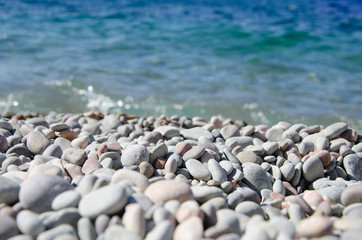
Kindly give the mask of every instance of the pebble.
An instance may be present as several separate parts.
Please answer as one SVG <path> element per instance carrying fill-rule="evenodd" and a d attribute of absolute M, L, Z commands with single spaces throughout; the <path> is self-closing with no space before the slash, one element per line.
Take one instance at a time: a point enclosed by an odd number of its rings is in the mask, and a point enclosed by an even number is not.
<path fill-rule="evenodd" d="M 150 163 L 154 163 L 155 161 L 156 160 L 163 157 L 168 153 L 168 149 L 166 144 L 165 143 L 161 143 L 161 144 L 156 145 L 152 150 L 150 154 L 150 155 L 149 159 Z M 133 163 L 132 165 L 134 165 Z"/>
<path fill-rule="evenodd" d="M 290 163 L 285 163 L 280 169 L 283 177 L 286 181 L 290 182 L 293 178 L 295 173 L 295 168 L 294 164 Z"/>
<path fill-rule="evenodd" d="M 122 152 L 121 161 L 123 165 L 123 166 L 127 166 L 138 165 L 142 162 L 149 162 L 149 154 L 148 150 L 144 146 L 138 145 L 130 145 Z"/>
<path fill-rule="evenodd" d="M 8 178 L 0 176 L 0 203 L 4 203 L 8 205 L 11 205 L 17 202 L 18 202 L 19 197 L 18 197 L 20 189 L 20 188 L 19 184 Z"/>
<path fill-rule="evenodd" d="M 347 206 L 354 203 L 358 203 L 362 202 L 362 183 L 357 183 L 347 187 L 342 193 L 341 196 L 341 201 L 344 206 Z"/>
<path fill-rule="evenodd" d="M 338 122 L 330 125 L 322 131 L 325 137 L 327 137 L 329 139 L 333 139 L 337 137 L 347 130 L 348 129 L 348 125 L 346 123 L 342 122 Z"/>
<path fill-rule="evenodd" d="M 208 169 L 210 172 L 212 176 L 212 179 L 220 183 L 221 184 L 226 181 L 227 181 L 227 176 L 226 172 L 221 166 L 215 159 L 210 159 L 208 162 Z"/>
<path fill-rule="evenodd" d="M 79 213 L 84 217 L 88 217 L 94 220 L 98 215 L 105 214 L 112 214 L 116 213 L 124 208 L 127 202 L 128 196 L 125 188 L 118 184 L 113 184 L 101 188 L 91 192 L 87 194 L 83 197 L 79 203 Z"/>
<path fill-rule="evenodd" d="M 254 215 L 260 215 L 264 217 L 264 212 L 260 205 L 252 201 L 244 201 L 240 203 L 235 207 L 235 212 L 246 215 L 250 217 Z"/>
<path fill-rule="evenodd" d="M 362 162 L 360 158 L 355 154 L 350 154 L 346 156 L 345 156 L 343 160 L 343 165 L 347 173 L 349 179 L 352 180 L 358 180 L 356 181 L 362 180 Z"/>
<path fill-rule="evenodd" d="M 147 235 L 145 239 L 148 240 L 172 240 L 174 229 L 174 224 L 169 220 L 164 220 L 160 222 L 147 234 Z"/>
<path fill-rule="evenodd" d="M 214 138 L 212 134 L 208 131 L 201 127 L 193 127 L 195 128 L 181 130 L 180 133 L 183 137 L 187 139 L 196 140 L 196 142 L 199 138 L 199 137 L 203 136 L 208 139 L 212 141 Z"/>
<path fill-rule="evenodd" d="M 136 234 L 135 234 L 127 230 L 127 229 L 120 225 L 116 224 L 115 224 L 108 227 L 105 232 L 104 237 L 105 240 L 126 240 L 124 239 L 131 240 L 139 240 L 143 239 Z"/>
<path fill-rule="evenodd" d="M 78 220 L 77 226 L 79 238 L 81 240 L 94 240 L 97 238 L 97 234 L 92 222 L 91 221 L 89 218 L 86 218 L 84 217 Z"/>
<path fill-rule="evenodd" d="M 252 189 L 258 192 L 259 192 L 263 189 L 268 189 L 272 190 L 272 185 L 271 181 L 261 166 L 255 163 L 246 163 L 241 167 L 243 167 L 243 171 L 244 175 L 243 182 L 247 185 Z"/>
<path fill-rule="evenodd" d="M 54 240 L 61 235 L 66 234 L 76 237 L 77 234 L 72 226 L 68 224 L 63 224 L 53 228 L 52 228 L 39 234 L 37 238 L 37 240 Z"/>
<path fill-rule="evenodd" d="M 202 222 L 200 218 L 195 216 L 193 216 L 180 223 L 175 229 L 173 237 L 174 240 L 184 240 L 182 239 L 196 240 L 201 239 L 203 235 L 203 226 Z"/>
<path fill-rule="evenodd" d="M 333 227 L 333 223 L 328 217 L 322 216 L 311 216 L 310 218 L 304 219 L 298 224 L 297 229 L 298 232 L 301 237 L 311 238 L 316 237 L 320 237 L 328 234 L 332 231 Z"/>
<path fill-rule="evenodd" d="M 128 204 L 125 209 L 125 213 L 123 215 L 122 222 L 126 229 L 135 234 L 143 238 L 145 236 L 146 232 L 146 221 L 145 216 L 144 218 L 145 213 L 141 206 L 139 204 L 133 203 L 132 204 Z"/>
<path fill-rule="evenodd" d="M 271 128 L 266 131 L 265 136 L 269 141 L 273 142 L 277 142 L 283 140 L 283 132 L 284 132 L 281 128 L 273 127 L 275 128 Z"/>
<path fill-rule="evenodd" d="M 278 143 L 276 142 L 266 142 L 262 144 L 263 149 L 264 148 L 267 155 L 272 155 L 279 147 Z"/>
<path fill-rule="evenodd" d="M 189 159 L 189 160 L 185 162 L 186 167 L 190 174 L 196 179 L 207 181 L 211 179 L 211 174 L 209 170 L 199 161 L 195 159 Z"/>
<path fill-rule="evenodd" d="M 114 173 L 111 177 L 111 183 L 115 184 L 125 180 L 131 181 L 141 192 L 144 192 L 147 187 L 149 186 L 149 182 L 147 178 L 142 174 L 135 171 L 125 169 L 121 169 L 114 172 Z"/>
<path fill-rule="evenodd" d="M 51 206 L 53 210 L 59 210 L 64 208 L 73 207 L 77 207 L 81 197 L 80 193 L 74 190 L 70 190 L 59 194 L 60 195 L 56 196 L 52 202 Z"/>
<path fill-rule="evenodd" d="M 324 172 L 323 165 L 319 158 L 315 156 L 308 158 L 304 163 L 302 169 L 303 173 L 303 177 L 309 182 L 312 182 L 320 178 L 323 178 L 324 176 Z"/>
<path fill-rule="evenodd" d="M 219 188 L 215 187 L 203 186 L 195 186 L 191 188 L 193 195 L 196 201 L 201 202 L 199 203 L 204 203 L 213 198 L 219 197 L 223 197 L 224 196 L 224 192 Z"/>
<path fill-rule="evenodd" d="M 87 157 L 85 150 L 81 149 L 72 148 L 68 148 L 63 152 L 62 159 L 63 159 L 68 162 L 79 166 L 83 165 Z"/>
<path fill-rule="evenodd" d="M 19 194 L 19 199 L 24 208 L 31 210 L 35 212 L 41 212 L 51 210 L 51 204 L 54 198 L 59 194 L 65 191 L 72 189 L 72 186 L 67 182 L 61 178 L 62 177 L 46 174 L 39 174 L 28 178 L 22 184 Z"/>
<path fill-rule="evenodd" d="M 31 131 L 27 136 L 27 142 L 26 144 L 28 148 L 34 155 L 39 154 L 40 154 L 46 149 L 49 144 L 49 141 L 43 133 L 39 131 Z"/>
<path fill-rule="evenodd" d="M 184 161 L 187 161 L 191 159 L 199 159 L 205 152 L 205 148 L 200 146 L 195 146 L 191 148 L 191 149 L 184 153 L 183 157 L 182 157 Z"/>
<path fill-rule="evenodd" d="M 153 183 L 149 185 L 145 191 L 145 195 L 151 199 L 154 203 L 159 202 L 166 202 L 170 200 L 177 200 L 181 202 L 194 199 L 190 186 L 186 183 L 181 181 L 173 180 L 161 180 Z"/>
<path fill-rule="evenodd" d="M 237 126 L 233 125 L 228 125 L 221 128 L 220 132 L 222 136 L 225 140 L 231 137 L 235 137 L 240 136 L 239 128 Z"/>
<path fill-rule="evenodd" d="M 258 163 L 258 159 L 256 154 L 254 152 L 250 151 L 243 151 L 239 153 L 238 153 L 236 157 L 238 158 L 241 164 L 243 164 L 249 162 L 254 163 Z"/>
<path fill-rule="evenodd" d="M 16 223 L 13 218 L 10 217 L 5 215 L 0 215 L 0 238 L 1 240 L 5 240 L 18 234 L 19 232 Z"/>

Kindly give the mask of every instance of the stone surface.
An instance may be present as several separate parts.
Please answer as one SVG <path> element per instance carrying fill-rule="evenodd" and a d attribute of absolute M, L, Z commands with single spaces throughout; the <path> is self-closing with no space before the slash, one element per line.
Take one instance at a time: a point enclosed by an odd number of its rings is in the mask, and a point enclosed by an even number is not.
<path fill-rule="evenodd" d="M 327 217 L 323 216 L 313 216 L 311 217 L 303 220 L 298 224 L 297 229 L 298 232 L 301 237 L 313 238 L 314 237 L 322 237 L 320 236 L 326 235 L 332 231 L 333 225 L 332 221 Z"/>
<path fill-rule="evenodd" d="M 10 217 L 5 215 L 0 215 L 0 238 L 1 240 L 5 240 L 18 234 L 19 232 L 16 223 L 13 218 Z"/>
<path fill-rule="evenodd" d="M 210 159 L 208 162 L 208 169 L 210 172 L 212 176 L 212 179 L 220 183 L 221 184 L 226 181 L 227 181 L 227 176 L 226 172 L 215 159 Z"/>
<path fill-rule="evenodd" d="M 61 178 L 57 176 L 46 174 L 39 174 L 28 178 L 28 179 L 23 182 L 19 194 L 19 199 L 24 208 L 31 210 L 35 212 L 41 212 L 51 210 L 51 204 L 54 198 L 61 193 L 65 191 L 69 190 L 73 188 L 70 184 Z"/>
<path fill-rule="evenodd" d="M 342 192 L 341 197 L 341 201 L 344 206 L 347 206 L 354 203 L 358 203 L 362 202 L 362 183 L 357 183 L 359 184 L 354 184 L 348 187 Z"/>
<path fill-rule="evenodd" d="M 128 204 L 125 209 L 125 213 L 123 215 L 122 222 L 126 229 L 135 234 L 143 238 L 145 236 L 146 232 L 146 220 L 144 216 L 145 214 L 144 210 L 142 208 L 139 204 L 134 203 L 132 204 Z"/>
<path fill-rule="evenodd" d="M 201 127 L 193 127 L 195 128 L 181 130 L 180 132 L 183 137 L 187 139 L 197 140 L 195 141 L 197 141 L 199 137 L 203 136 L 208 139 L 211 140 L 213 140 L 214 137 L 213 136 L 210 132 Z"/>
<path fill-rule="evenodd" d="M 247 163 L 248 162 L 255 163 L 259 162 L 258 161 L 257 155 L 254 152 L 250 151 L 241 151 L 243 152 L 238 153 L 236 157 L 238 158 L 241 164 Z"/>
<path fill-rule="evenodd" d="M 184 153 L 183 157 L 184 161 L 188 161 L 190 159 L 197 159 L 201 157 L 205 152 L 205 148 L 200 146 L 195 146 L 191 148 L 191 149 Z"/>
<path fill-rule="evenodd" d="M 177 200 L 181 202 L 194 199 L 190 186 L 187 183 L 175 180 L 161 180 L 151 184 L 145 191 L 145 195 L 151 199 L 154 203 L 159 202 L 165 202 L 171 200 Z"/>
<path fill-rule="evenodd" d="M 148 162 L 149 160 L 149 154 L 148 150 L 144 146 L 138 145 L 130 145 L 122 152 L 121 161 L 124 166 L 138 165 L 142 162 L 144 161 Z"/>
<path fill-rule="evenodd" d="M 187 169 L 194 178 L 197 179 L 207 181 L 211 178 L 211 174 L 209 170 L 199 161 L 194 159 L 189 159 L 185 164 Z"/>
<path fill-rule="evenodd" d="M 148 179 L 142 174 L 135 171 L 133 171 L 125 169 L 120 169 L 113 174 L 111 179 L 111 183 L 115 184 L 125 180 L 131 181 L 141 192 L 144 192 L 147 187 L 148 187 L 149 183 Z"/>
<path fill-rule="evenodd" d="M 69 148 L 63 152 L 62 159 L 63 159 L 68 162 L 79 166 L 83 165 L 87 157 L 87 156 L 86 152 L 83 149 Z"/>
<path fill-rule="evenodd" d="M 104 237 L 105 240 L 141 240 L 142 238 L 135 234 L 127 230 L 127 229 L 120 225 L 110 225 L 105 232 Z"/>
<path fill-rule="evenodd" d="M 51 206 L 53 210 L 59 210 L 64 208 L 73 207 L 77 207 L 79 202 L 81 199 L 81 194 L 74 190 L 71 190 L 63 192 L 56 196 L 52 202 Z"/>
<path fill-rule="evenodd" d="M 98 215 L 105 214 L 113 214 L 123 209 L 127 202 L 128 196 L 126 190 L 122 185 L 117 184 L 113 184 L 101 188 L 91 192 L 84 196 L 79 203 L 79 211 L 82 217 L 88 217 L 94 220 Z"/>
<path fill-rule="evenodd" d="M 265 172 L 260 165 L 253 163 L 246 163 L 242 166 L 244 174 L 243 182 L 247 185 L 252 189 L 258 192 L 259 192 L 263 189 L 268 189 L 272 190 L 272 185 L 271 181 Z"/>
<path fill-rule="evenodd" d="M 43 133 L 39 131 L 31 131 L 27 136 L 27 146 L 30 151 L 35 155 L 36 154 L 40 154 L 46 149 L 49 144 L 49 141 Z"/>
<path fill-rule="evenodd" d="M 350 154 L 346 156 L 345 156 L 343 160 L 343 165 L 347 173 L 349 179 L 352 180 L 362 180 L 362 160 L 355 154 Z"/>
<path fill-rule="evenodd" d="M 0 203 L 4 203 L 8 205 L 14 204 L 14 203 L 18 202 L 18 197 L 20 189 L 20 188 L 19 184 L 8 178 L 0 176 Z"/>
<path fill-rule="evenodd" d="M 338 122 L 330 125 L 322 131 L 325 137 L 327 137 L 329 139 L 333 139 L 337 137 L 341 134 L 348 129 L 348 125 L 346 123 L 342 122 Z"/>
<path fill-rule="evenodd" d="M 196 240 L 201 239 L 203 235 L 203 225 L 201 220 L 199 217 L 193 216 L 184 221 L 177 226 L 174 232 L 173 239 L 176 240 L 181 240 L 185 239 Z"/>
<path fill-rule="evenodd" d="M 309 182 L 313 182 L 313 181 L 324 177 L 324 171 L 322 163 L 318 157 L 314 156 L 312 157 L 311 157 L 305 161 L 302 168 L 303 174 L 304 179 L 305 179 Z"/>

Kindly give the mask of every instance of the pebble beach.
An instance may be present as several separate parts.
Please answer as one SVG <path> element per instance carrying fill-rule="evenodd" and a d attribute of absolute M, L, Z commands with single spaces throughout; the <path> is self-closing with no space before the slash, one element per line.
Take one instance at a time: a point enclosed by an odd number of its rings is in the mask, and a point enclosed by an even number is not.
<path fill-rule="evenodd" d="M 110 240 L 116 239 L 179 240 L 203 239 L 234 240 L 258 240 L 317 239 L 329 240 L 342 239 L 347 240 L 362 239 L 362 135 L 343 122 L 337 122 L 327 126 L 318 125 L 292 124 L 282 121 L 274 125 L 254 125 L 245 121 L 215 116 L 210 118 L 178 116 L 139 116 L 123 114 L 105 114 L 94 112 L 63 114 L 52 112 L 46 115 L 28 113 L 2 116 L 0 125 L 0 239 L 23 240 L 62 240 L 85 239 Z"/>

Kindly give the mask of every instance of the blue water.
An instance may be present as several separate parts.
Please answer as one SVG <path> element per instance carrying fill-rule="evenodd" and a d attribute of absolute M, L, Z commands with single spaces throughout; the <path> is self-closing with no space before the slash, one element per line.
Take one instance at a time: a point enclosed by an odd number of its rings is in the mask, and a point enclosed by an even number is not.
<path fill-rule="evenodd" d="M 210 117 L 218 114 L 256 124 L 261 123 L 273 124 L 281 120 L 293 123 L 324 124 L 342 120 L 358 129 L 362 129 L 362 2 L 351 0 L 252 1 L 248 0 L 171 1 L 143 0 L 136 1 L 58 0 L 38 1 L 0 0 L 0 111 L 77 112 L 100 110 L 104 112 L 123 112 L 141 115 L 181 115 Z"/>

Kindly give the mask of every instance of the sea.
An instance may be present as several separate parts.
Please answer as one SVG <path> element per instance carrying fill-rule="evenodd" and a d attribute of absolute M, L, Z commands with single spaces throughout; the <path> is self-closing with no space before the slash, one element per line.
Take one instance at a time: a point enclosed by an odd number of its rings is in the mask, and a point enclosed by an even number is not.
<path fill-rule="evenodd" d="M 51 111 L 78 113 L 88 111 L 135 114 L 140 116 L 159 115 L 199 116 L 206 118 L 216 115 L 237 120 L 243 120 L 250 124 L 274 124 L 281 121 L 311 125 L 320 124 L 325 126 L 333 122 L 344 121 L 357 130 L 362 131 L 362 1 L 356 0 L 143 0 L 0 0 L 0 112 L 34 112 L 47 113 Z"/>

